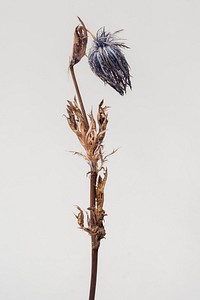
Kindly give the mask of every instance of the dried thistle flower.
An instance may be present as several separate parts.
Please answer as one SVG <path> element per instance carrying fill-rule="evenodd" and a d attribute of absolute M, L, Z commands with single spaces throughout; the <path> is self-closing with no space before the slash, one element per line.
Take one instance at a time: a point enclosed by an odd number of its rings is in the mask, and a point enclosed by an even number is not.
<path fill-rule="evenodd" d="M 88 56 L 88 61 L 90 66 L 92 70 L 98 77 L 117 91 L 121 95 L 125 95 L 127 86 L 131 87 L 132 89 L 129 70 L 130 68 L 123 53 L 122 52 L 121 48 L 128 48 L 124 43 L 120 42 L 116 35 L 116 34 L 122 30 L 117 31 L 112 34 L 110 32 L 106 32 L 104 27 L 98 30 L 96 37 L 90 50 Z"/>

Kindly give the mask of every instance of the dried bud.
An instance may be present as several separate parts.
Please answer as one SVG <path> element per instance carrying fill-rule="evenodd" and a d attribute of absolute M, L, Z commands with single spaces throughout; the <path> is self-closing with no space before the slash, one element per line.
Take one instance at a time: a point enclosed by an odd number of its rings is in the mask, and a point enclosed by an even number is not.
<path fill-rule="evenodd" d="M 101 28 L 97 33 L 96 38 L 93 42 L 93 45 L 89 52 L 88 59 L 89 64 L 92 70 L 98 77 L 117 91 L 121 95 L 125 95 L 127 86 L 131 87 L 130 75 L 129 70 L 130 68 L 123 53 L 122 54 L 121 48 L 129 48 L 123 43 L 118 41 L 116 35 L 119 31 L 112 34 L 105 31 L 105 28 Z"/>
<path fill-rule="evenodd" d="M 75 29 L 74 36 L 73 50 L 72 57 L 70 63 L 71 66 L 73 66 L 79 62 L 85 54 L 86 50 L 87 42 L 88 38 L 87 34 L 87 30 L 84 24 L 79 17 L 81 24 L 82 25 L 78 25 Z"/>

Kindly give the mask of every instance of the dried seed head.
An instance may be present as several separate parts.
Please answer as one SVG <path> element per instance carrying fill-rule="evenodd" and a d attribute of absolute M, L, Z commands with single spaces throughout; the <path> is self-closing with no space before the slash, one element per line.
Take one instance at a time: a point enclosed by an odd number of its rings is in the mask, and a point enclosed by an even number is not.
<path fill-rule="evenodd" d="M 105 28 L 101 28 L 97 33 L 96 38 L 93 42 L 93 46 L 91 48 L 89 52 L 88 59 L 89 64 L 93 72 L 102 80 L 113 88 L 123 96 L 126 91 L 127 86 L 131 87 L 130 73 L 129 70 L 130 68 L 123 53 L 122 52 L 121 48 L 128 48 L 124 43 L 117 41 L 116 34 L 121 31 L 118 31 L 112 34 L 105 31 Z"/>
<path fill-rule="evenodd" d="M 73 66 L 79 62 L 85 54 L 86 50 L 88 37 L 87 34 L 87 30 L 84 24 L 80 18 L 79 19 L 82 25 L 78 25 L 75 29 L 74 36 L 73 50 L 72 57 L 70 63 L 71 66 Z"/>

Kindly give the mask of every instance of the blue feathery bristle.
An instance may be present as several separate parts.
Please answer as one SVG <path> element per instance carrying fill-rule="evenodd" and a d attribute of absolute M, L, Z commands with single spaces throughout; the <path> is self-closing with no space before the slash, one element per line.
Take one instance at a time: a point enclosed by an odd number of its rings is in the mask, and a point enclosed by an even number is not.
<path fill-rule="evenodd" d="M 105 31 L 105 27 L 98 30 L 96 37 L 96 41 L 95 39 L 91 48 L 88 55 L 88 61 L 90 66 L 92 70 L 98 77 L 117 91 L 121 95 L 125 95 L 127 86 L 131 88 L 130 71 L 129 73 L 130 68 L 123 53 L 122 54 L 121 48 L 129 48 L 123 43 L 118 41 L 116 35 L 119 31 L 112 34 Z"/>

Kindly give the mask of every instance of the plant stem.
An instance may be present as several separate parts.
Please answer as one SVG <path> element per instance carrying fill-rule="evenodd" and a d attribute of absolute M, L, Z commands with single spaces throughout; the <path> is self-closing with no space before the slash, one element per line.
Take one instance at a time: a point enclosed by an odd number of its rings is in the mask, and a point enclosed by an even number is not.
<path fill-rule="evenodd" d="M 96 285 L 97 275 L 98 255 L 98 251 L 99 245 L 95 245 L 95 237 L 92 236 L 91 239 L 91 268 L 91 278 L 90 287 L 89 300 L 94 300 L 95 298 Z M 93 213 L 92 209 L 96 208 L 95 207 L 96 201 L 96 188 L 97 172 L 92 169 L 91 168 L 90 187 L 90 212 L 91 228 L 94 224 L 93 223 Z M 70 65 L 70 70 L 73 81 L 77 95 L 79 102 L 80 107 L 84 118 L 87 129 L 89 128 L 89 125 L 87 117 L 82 99 L 78 85 L 75 74 L 73 65 Z"/>
<path fill-rule="evenodd" d="M 80 106 L 85 122 L 87 129 L 89 128 L 89 125 L 87 117 L 83 103 L 82 99 L 78 85 L 75 74 L 74 70 L 74 66 L 70 64 L 70 66 L 69 66 L 71 74 L 75 88 L 77 95 Z"/>
<path fill-rule="evenodd" d="M 97 275 L 98 255 L 98 250 L 99 246 L 97 245 L 96 244 L 95 237 L 92 236 L 91 239 L 91 254 L 92 258 L 91 267 L 91 278 L 90 287 L 89 300 L 94 300 L 95 298 L 96 285 Z M 95 207 L 96 195 L 96 187 L 97 173 L 91 170 L 90 185 L 90 210 L 91 208 L 90 214 L 91 226 L 93 226 L 93 213 L 92 209 Z"/>
<path fill-rule="evenodd" d="M 98 248 L 96 249 L 92 249 L 92 258 L 91 275 L 90 292 L 89 296 L 89 300 L 94 300 L 95 298 L 96 285 L 97 275 L 98 256 Z"/>

